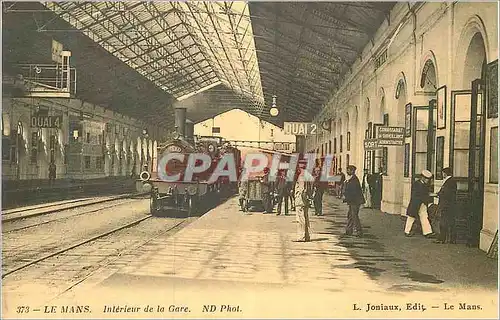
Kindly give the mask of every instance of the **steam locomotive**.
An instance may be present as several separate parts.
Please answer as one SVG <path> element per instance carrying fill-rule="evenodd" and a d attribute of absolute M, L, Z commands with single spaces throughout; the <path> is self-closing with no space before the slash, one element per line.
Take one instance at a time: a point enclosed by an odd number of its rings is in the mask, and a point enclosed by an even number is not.
<path fill-rule="evenodd" d="M 184 160 L 171 159 L 166 165 L 166 174 L 170 176 L 179 174 L 179 179 L 174 182 L 165 181 L 158 178 L 158 168 L 152 168 L 152 172 L 144 171 L 139 175 L 144 188 L 151 189 L 150 202 L 150 211 L 153 216 L 160 215 L 164 210 L 171 211 L 185 211 L 190 216 L 195 215 L 201 208 L 203 204 L 217 202 L 223 197 L 236 192 L 237 188 L 237 182 L 229 180 L 228 176 L 223 176 L 213 181 L 209 181 L 220 160 L 227 154 L 231 154 L 234 158 L 235 168 L 238 174 L 241 170 L 241 152 L 219 137 L 194 137 L 194 124 L 186 119 L 186 108 L 175 108 L 175 124 L 178 137 L 158 147 L 158 159 L 162 159 L 170 153 L 184 154 Z M 202 153 L 208 155 L 211 160 L 210 167 L 203 172 L 194 174 L 190 181 L 184 181 L 184 176 L 188 161 L 188 156 L 193 153 Z"/>

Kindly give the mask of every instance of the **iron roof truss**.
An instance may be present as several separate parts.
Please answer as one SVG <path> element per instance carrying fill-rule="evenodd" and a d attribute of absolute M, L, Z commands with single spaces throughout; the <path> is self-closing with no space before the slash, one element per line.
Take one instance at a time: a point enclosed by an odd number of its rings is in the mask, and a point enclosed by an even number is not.
<path fill-rule="evenodd" d="M 167 1 L 161 2 L 45 2 L 45 6 L 99 44 L 105 49 L 161 88 L 181 100 L 206 89 L 211 101 L 194 111 L 200 114 L 192 117 L 199 120 L 210 113 L 217 114 L 232 107 L 239 107 L 268 121 L 281 124 L 267 112 L 275 95 L 282 115 L 280 121 L 311 121 L 338 88 L 342 78 L 362 52 L 392 8 L 395 3 L 375 2 L 253 2 Z M 47 28 L 48 23 L 40 28 Z"/>
<path fill-rule="evenodd" d="M 81 31 L 138 72 L 175 97 L 179 98 L 220 82 L 231 88 L 237 93 L 248 97 L 258 105 L 262 105 L 264 101 L 253 39 L 252 27 L 248 14 L 248 5 L 240 3 L 186 2 L 47 2 L 43 4 L 77 29 Z M 223 50 L 213 50 L 214 46 Z"/>

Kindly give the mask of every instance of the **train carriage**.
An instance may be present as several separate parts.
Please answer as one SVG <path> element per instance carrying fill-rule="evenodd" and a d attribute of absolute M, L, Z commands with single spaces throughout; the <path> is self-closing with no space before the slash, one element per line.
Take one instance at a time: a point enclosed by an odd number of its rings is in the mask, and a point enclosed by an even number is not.
<path fill-rule="evenodd" d="M 244 190 L 244 196 L 242 196 L 241 206 L 243 211 L 249 211 L 251 207 L 263 207 L 264 193 L 267 188 L 263 188 L 263 184 L 264 170 L 260 171 L 262 172 L 250 173 L 247 181 L 241 182 L 245 184 L 241 189 Z M 251 152 L 247 151 L 244 155 L 245 156 L 252 153 L 258 152 L 267 156 L 267 164 L 266 168 L 271 169 L 273 157 L 276 155 L 281 155 L 280 162 L 283 163 L 288 163 L 290 160 L 290 155 L 281 153 L 275 151 L 263 149 L 255 149 Z M 268 189 L 272 200 L 272 205 L 275 206 L 275 197 L 276 199 L 274 184 L 275 178 L 271 174 L 270 179 L 271 183 Z"/>

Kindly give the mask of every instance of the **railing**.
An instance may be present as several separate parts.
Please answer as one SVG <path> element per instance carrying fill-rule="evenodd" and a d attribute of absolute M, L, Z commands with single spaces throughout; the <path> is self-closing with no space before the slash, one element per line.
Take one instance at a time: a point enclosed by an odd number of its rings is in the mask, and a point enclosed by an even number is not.
<path fill-rule="evenodd" d="M 25 64 L 16 66 L 17 71 L 23 76 L 23 78 L 27 83 L 28 90 L 32 93 L 41 92 L 51 92 L 76 94 L 77 88 L 77 76 L 75 68 L 68 68 L 60 64 L 55 65 L 51 64 Z"/>

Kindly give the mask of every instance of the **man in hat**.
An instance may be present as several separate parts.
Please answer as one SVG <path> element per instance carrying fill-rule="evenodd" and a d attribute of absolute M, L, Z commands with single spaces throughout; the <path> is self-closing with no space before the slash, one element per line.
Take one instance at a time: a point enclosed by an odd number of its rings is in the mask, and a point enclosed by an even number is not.
<path fill-rule="evenodd" d="M 54 162 L 55 161 L 51 161 L 48 168 L 49 172 L 49 179 L 50 185 L 53 185 L 56 178 L 56 166 Z"/>
<path fill-rule="evenodd" d="M 345 175 L 342 171 L 342 167 L 338 169 L 338 174 L 336 175 L 340 176 L 340 180 L 337 185 L 337 195 L 339 199 L 341 199 L 344 191 L 345 185 Z"/>
<path fill-rule="evenodd" d="M 359 210 L 361 205 L 365 203 L 365 201 L 359 180 L 355 173 L 356 167 L 350 164 L 347 168 L 348 179 L 345 181 L 344 196 L 344 201 L 348 204 L 349 208 L 348 213 L 348 220 L 345 234 L 349 236 L 353 234 L 353 229 L 356 229 L 358 238 L 363 236 L 362 229 L 359 217 Z"/>
<path fill-rule="evenodd" d="M 271 192 L 273 191 L 272 184 L 272 183 L 269 176 L 270 174 L 270 170 L 268 167 L 264 168 L 264 175 L 261 180 L 262 190 L 263 205 L 264 207 L 265 213 L 272 213 L 273 208 Z"/>
<path fill-rule="evenodd" d="M 411 230 L 417 216 L 420 219 L 423 235 L 429 238 L 434 237 L 433 231 L 428 218 L 427 207 L 432 201 L 429 190 L 429 184 L 433 174 L 427 170 L 423 170 L 419 179 L 412 184 L 410 201 L 407 210 L 407 218 L 405 228 L 405 235 L 409 237 L 411 234 Z"/>
<path fill-rule="evenodd" d="M 457 184 L 452 175 L 452 169 L 448 167 L 442 170 L 444 180 L 442 186 L 437 195 L 439 197 L 438 210 L 440 217 L 440 233 L 436 243 L 456 243 L 455 221 Z"/>
<path fill-rule="evenodd" d="M 291 186 L 286 180 L 286 171 L 282 170 L 279 174 L 277 185 L 277 190 L 278 196 L 277 203 L 278 201 L 277 210 L 277 215 L 281 215 L 283 200 L 285 205 L 284 208 L 284 214 L 287 215 L 289 210 L 288 203 L 290 190 L 290 186 Z"/>
<path fill-rule="evenodd" d="M 324 181 L 323 182 L 321 178 L 322 166 L 322 162 L 317 160 L 316 164 L 313 175 L 314 175 L 314 186 L 313 184 L 314 192 L 313 200 L 315 211 L 315 215 L 319 216 L 323 215 L 322 208 L 323 197 L 325 190 L 327 190 L 328 186 L 328 182 Z"/>

